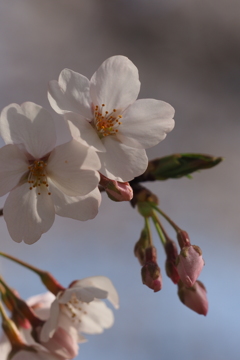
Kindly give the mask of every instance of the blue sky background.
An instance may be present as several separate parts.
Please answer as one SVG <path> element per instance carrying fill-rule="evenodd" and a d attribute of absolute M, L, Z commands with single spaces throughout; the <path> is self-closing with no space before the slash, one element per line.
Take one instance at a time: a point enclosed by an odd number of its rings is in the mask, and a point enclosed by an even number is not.
<path fill-rule="evenodd" d="M 182 305 L 177 296 L 175 287 L 165 275 L 164 268 L 165 256 L 158 237 L 153 233 L 163 277 L 163 290 L 155 294 L 141 283 L 139 263 L 133 255 L 133 247 L 139 237 L 143 224 L 142 217 L 127 203 L 112 203 L 104 194 L 99 214 L 94 220 L 84 223 L 57 217 L 53 227 L 33 246 L 14 243 L 9 237 L 4 220 L 0 218 L 2 250 L 49 271 L 66 287 L 74 279 L 97 275 L 109 276 L 117 288 L 120 298 L 120 309 L 115 312 L 115 325 L 101 335 L 89 336 L 89 342 L 81 346 L 78 359 L 103 359 L 126 360 L 139 359 L 166 360 L 175 358 L 187 360 L 238 360 L 240 355 L 239 315 L 240 291 L 239 275 L 240 225 L 239 184 L 240 167 L 239 153 L 240 117 L 240 26 L 239 19 L 240 3 L 236 0 L 191 1 L 135 0 L 90 0 L 86 1 L 62 0 L 21 0 L 17 3 L 9 0 L 0 3 L 0 104 L 1 108 L 13 102 L 33 101 L 51 110 L 46 95 L 48 80 L 57 79 L 61 70 L 66 67 L 90 77 L 102 62 L 110 56 L 119 54 L 127 56 L 138 66 L 142 85 L 139 98 L 157 98 L 168 102 L 176 108 L 176 128 L 162 143 L 148 151 L 150 159 L 178 152 L 200 152 L 225 157 L 224 162 L 213 169 L 194 174 L 194 180 L 184 179 L 147 184 L 159 197 L 162 209 L 181 227 L 188 231 L 193 244 L 199 245 L 202 249 L 206 264 L 200 277 L 208 289 L 209 312 L 206 318 L 198 315 Z M 0 259 L 0 271 L 5 278 L 24 298 L 45 291 L 37 277 L 26 270 L 6 260 Z M 172 230 L 166 225 L 171 237 L 175 236 Z"/>

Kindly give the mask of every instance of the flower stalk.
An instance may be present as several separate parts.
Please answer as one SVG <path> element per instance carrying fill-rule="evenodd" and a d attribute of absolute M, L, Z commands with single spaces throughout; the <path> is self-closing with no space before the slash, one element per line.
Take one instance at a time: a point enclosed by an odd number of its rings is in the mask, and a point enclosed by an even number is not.
<path fill-rule="evenodd" d="M 38 275 L 43 283 L 49 291 L 51 291 L 55 296 L 61 291 L 65 289 L 50 273 L 46 271 L 42 271 L 42 270 L 12 256 L 8 254 L 1 252 L 0 251 L 0 256 L 2 256 L 17 263 L 22 266 L 32 271 Z"/>

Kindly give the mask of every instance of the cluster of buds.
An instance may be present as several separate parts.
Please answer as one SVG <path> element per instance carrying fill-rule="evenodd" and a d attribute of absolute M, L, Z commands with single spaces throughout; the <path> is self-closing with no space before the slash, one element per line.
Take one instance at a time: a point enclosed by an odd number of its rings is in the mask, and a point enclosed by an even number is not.
<path fill-rule="evenodd" d="M 152 219 L 165 250 L 166 256 L 166 261 L 165 266 L 167 275 L 179 289 L 178 293 L 181 301 L 188 307 L 200 314 L 207 315 L 208 304 L 206 294 L 206 290 L 201 283 L 197 281 L 204 265 L 204 261 L 202 257 L 202 250 L 197 246 L 191 244 L 189 237 L 186 231 L 181 230 L 168 216 L 157 207 L 158 203 L 156 196 L 139 184 L 133 182 L 134 196 L 131 202 L 133 206 L 137 205 L 139 213 L 145 218 L 145 228 L 142 230 L 140 238 L 136 244 L 134 250 L 135 255 L 143 267 L 141 272 L 143 283 L 156 292 L 162 289 L 162 279 L 160 269 L 157 263 L 157 252 L 151 237 L 149 223 L 149 218 Z M 180 248 L 180 253 L 178 253 L 177 244 L 169 238 L 160 221 L 156 215 L 156 210 L 165 218 L 175 230 L 177 234 L 178 243 Z"/>

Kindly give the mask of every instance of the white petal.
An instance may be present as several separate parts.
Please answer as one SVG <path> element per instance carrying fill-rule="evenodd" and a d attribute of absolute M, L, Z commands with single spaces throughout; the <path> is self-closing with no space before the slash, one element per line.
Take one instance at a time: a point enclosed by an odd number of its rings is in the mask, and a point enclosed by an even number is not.
<path fill-rule="evenodd" d="M 28 170 L 28 162 L 24 152 L 19 149 L 16 145 L 9 144 L 5 146 L 0 149 L 0 196 L 4 195 L 13 189 L 19 182 L 21 178 Z"/>
<path fill-rule="evenodd" d="M 55 208 L 55 211 L 57 215 L 74 219 L 82 221 L 86 221 L 87 220 L 92 219 L 97 215 L 98 211 L 101 201 L 101 195 L 98 189 L 98 187 L 85 196 L 78 196 L 74 197 L 66 195 L 60 191 L 54 186 L 50 185 L 51 189 L 51 192 Z"/>
<path fill-rule="evenodd" d="M 86 118 L 91 119 L 92 117 L 91 105 L 91 101 L 89 95 L 89 80 L 84 76 L 78 73 L 68 69 L 64 69 L 60 74 L 58 82 L 54 80 L 49 83 L 48 99 L 53 109 L 58 113 L 63 114 L 69 111 L 79 113 Z"/>
<path fill-rule="evenodd" d="M 71 298 L 74 294 L 79 301 L 88 303 L 92 301 L 96 298 L 100 299 L 104 299 L 107 298 L 107 292 L 104 290 L 95 287 L 89 286 L 87 287 L 69 288 L 64 291 L 59 299 L 59 303 L 66 304 Z"/>
<path fill-rule="evenodd" d="M 107 291 L 108 293 L 107 299 L 113 304 L 115 308 L 119 308 L 119 299 L 118 294 L 115 288 L 110 279 L 104 276 L 95 276 L 93 277 L 89 277 L 76 281 L 72 282 L 74 283 L 70 286 L 72 288 L 89 286 L 96 287 L 103 290 Z"/>
<path fill-rule="evenodd" d="M 49 319 L 46 321 L 42 328 L 40 335 L 40 340 L 44 342 L 47 342 L 54 334 L 58 326 L 58 324 L 60 313 L 60 308 L 58 299 L 57 298 L 52 302 L 51 306 Z"/>
<path fill-rule="evenodd" d="M 0 353 L 3 359 L 4 360 L 6 360 L 9 353 L 10 353 L 11 349 L 11 345 L 8 338 L 7 337 L 4 332 L 2 334 L 1 332 L 0 341 Z"/>
<path fill-rule="evenodd" d="M 44 306 L 45 307 L 50 307 L 52 303 L 55 299 L 56 298 L 51 292 L 48 292 L 36 295 L 35 295 L 27 299 L 26 301 L 28 305 L 28 306 L 33 307 L 37 306 L 37 307 L 41 306 L 40 307 Z"/>
<path fill-rule="evenodd" d="M 23 144 L 28 153 L 32 155 L 36 159 L 40 159 L 48 153 L 54 148 L 56 141 L 56 133 L 53 119 L 47 110 L 36 104 L 29 102 L 27 102 L 21 105 L 15 104 L 11 104 L 3 109 L 0 120 L 0 133 L 4 140 L 8 144 Z"/>
<path fill-rule="evenodd" d="M 174 114 L 174 110 L 172 106 L 162 101 L 151 99 L 140 99 L 130 106 L 123 112 L 121 121 L 122 123 L 119 127 L 119 132 L 117 136 L 124 144 L 131 147 L 142 148 L 146 149 L 155 145 L 164 139 L 168 132 L 172 130 L 175 124 L 173 118 Z"/>
<path fill-rule="evenodd" d="M 19 242 L 23 241 L 28 244 L 32 244 L 40 238 L 42 234 L 48 231 L 51 227 L 54 221 L 55 213 L 53 202 L 50 195 L 48 195 L 48 191 L 45 186 L 43 186 L 29 190 L 29 183 L 25 183 L 11 191 L 5 203 L 3 210 L 4 216 L 10 235 L 14 241 Z M 37 195 L 39 191 L 41 195 Z"/>
<path fill-rule="evenodd" d="M 64 360 L 63 357 L 57 356 L 45 351 L 40 352 L 36 352 L 21 350 L 15 354 L 12 358 L 11 360 Z"/>
<path fill-rule="evenodd" d="M 73 138 L 83 143 L 84 145 L 91 146 L 97 151 L 101 151 L 105 152 L 106 151 L 99 137 L 98 136 L 97 132 L 92 126 L 89 121 L 85 118 L 78 114 L 72 113 L 67 113 L 64 117 L 68 122 L 71 134 Z"/>
<path fill-rule="evenodd" d="M 98 153 L 101 163 L 101 168 L 99 171 L 105 176 L 111 179 L 123 182 L 127 182 L 140 175 L 146 170 L 148 163 L 148 159 L 146 153 L 144 149 L 137 149 L 129 147 L 124 144 L 120 143 L 114 136 L 108 136 L 102 140 L 106 149 L 106 153 Z"/>
<path fill-rule="evenodd" d="M 83 196 L 87 194 L 97 187 L 99 180 L 99 174 L 95 170 L 99 169 L 100 162 L 94 150 L 86 146 L 75 140 L 73 140 L 55 148 L 50 155 L 46 169 L 48 177 L 49 177 L 56 187 L 66 195 L 71 196 Z"/>
<path fill-rule="evenodd" d="M 100 106 L 104 103 L 106 105 L 104 109 L 110 112 L 114 109 L 124 109 L 135 101 L 138 95 L 140 88 L 140 83 L 138 74 L 138 70 L 134 64 L 126 57 L 122 56 L 113 56 L 106 60 L 99 68 L 92 77 L 90 81 L 90 94 L 94 105 Z"/>
<path fill-rule="evenodd" d="M 32 307 L 37 316 L 42 320 L 46 320 L 49 318 L 51 305 L 55 299 L 56 297 L 50 292 L 46 292 L 46 293 L 33 296 L 27 299 L 27 304 Z"/>
<path fill-rule="evenodd" d="M 113 325 L 114 321 L 114 316 L 112 310 L 107 307 L 105 303 L 99 300 L 95 300 L 93 301 L 87 305 L 88 304 L 83 304 L 81 305 L 82 311 L 86 313 L 81 316 L 81 321 L 78 326 L 78 330 L 81 332 L 89 334 L 97 334 L 102 333 L 104 329 L 110 328 Z"/>

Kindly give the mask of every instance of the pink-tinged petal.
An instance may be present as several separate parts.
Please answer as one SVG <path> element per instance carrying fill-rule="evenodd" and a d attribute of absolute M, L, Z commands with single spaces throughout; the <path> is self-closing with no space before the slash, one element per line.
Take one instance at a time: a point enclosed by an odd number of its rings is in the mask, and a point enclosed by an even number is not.
<path fill-rule="evenodd" d="M 92 119 L 91 101 L 89 95 L 89 80 L 84 76 L 78 73 L 68 69 L 64 69 L 60 74 L 58 82 L 54 80 L 49 82 L 49 86 L 48 97 L 50 104 L 55 111 L 60 114 L 63 114 L 69 111 L 72 112 L 78 113 L 87 118 L 88 119 Z"/>
<path fill-rule="evenodd" d="M 29 183 L 25 183 L 11 191 L 5 203 L 3 210 L 4 216 L 10 235 L 14 241 L 19 242 L 23 241 L 28 244 L 32 244 L 38 240 L 42 234 L 48 231 L 51 227 L 54 221 L 55 213 L 53 202 L 51 197 L 48 193 L 47 187 L 43 186 L 29 190 Z M 39 191 L 41 195 L 37 195 Z"/>
<path fill-rule="evenodd" d="M 33 297 L 28 298 L 26 302 L 27 302 L 28 306 L 35 308 L 44 307 L 50 307 L 53 301 L 54 301 L 56 297 L 50 292 L 45 292 L 47 293 L 44 293 L 32 296 Z"/>
<path fill-rule="evenodd" d="M 87 147 L 76 140 L 74 140 L 56 147 L 52 152 L 48 160 L 48 163 L 46 169 L 48 176 L 56 187 L 66 195 L 71 196 L 83 196 L 87 194 L 97 187 L 99 180 L 99 175 L 97 171 L 99 168 L 100 163 L 96 153 L 92 148 Z"/>
<path fill-rule="evenodd" d="M 83 287 L 90 286 L 98 288 L 104 290 L 108 292 L 107 298 L 112 304 L 115 308 L 119 308 L 119 299 L 118 294 L 115 288 L 110 279 L 104 276 L 96 276 L 92 277 L 89 277 L 79 280 L 73 282 L 70 286 L 72 288 Z"/>
<path fill-rule="evenodd" d="M 86 221 L 87 220 L 92 219 L 97 215 L 98 211 L 101 201 L 101 195 L 98 189 L 98 187 L 85 196 L 78 196 L 74 197 L 65 195 L 65 194 L 58 190 L 55 186 L 50 184 L 52 197 L 53 199 L 56 214 L 63 217 L 66 217 L 82 221 Z"/>
<path fill-rule="evenodd" d="M 49 318 L 51 305 L 55 299 L 56 298 L 51 292 L 47 292 L 47 293 L 36 295 L 29 298 L 26 301 L 29 306 L 31 306 L 34 311 L 41 320 L 46 320 Z"/>
<path fill-rule="evenodd" d="M 45 322 L 42 328 L 40 335 L 40 340 L 43 342 L 47 342 L 54 334 L 58 326 L 59 317 L 60 313 L 60 308 L 58 299 L 57 298 L 51 303 L 50 314 L 49 319 Z"/>
<path fill-rule="evenodd" d="M 28 153 L 32 155 L 36 159 L 40 159 L 50 152 L 54 148 L 56 141 L 56 133 L 53 119 L 47 110 L 38 105 L 31 102 L 26 102 L 21 105 L 15 104 L 11 104 L 2 110 L 0 121 L 0 133 L 4 140 L 8 144 L 22 144 Z"/>
<path fill-rule="evenodd" d="M 68 122 L 70 131 L 73 138 L 81 142 L 85 145 L 87 146 L 91 146 L 97 151 L 105 152 L 106 150 L 103 145 L 102 142 L 99 137 L 96 130 L 94 129 L 88 120 L 80 115 L 75 113 L 67 113 L 64 117 Z"/>
<path fill-rule="evenodd" d="M 90 94 L 94 105 L 100 106 L 105 103 L 105 110 L 110 113 L 114 109 L 124 109 L 135 101 L 138 95 L 140 88 L 140 84 L 138 70 L 134 64 L 126 57 L 122 56 L 113 56 L 106 60 L 99 68 L 92 77 L 90 81 Z"/>
<path fill-rule="evenodd" d="M 122 123 L 119 127 L 118 139 L 128 146 L 138 148 L 143 148 L 145 149 L 153 146 L 157 144 L 165 138 L 168 132 L 170 132 L 174 127 L 175 123 L 173 119 L 174 113 L 173 107 L 167 103 L 159 100 L 149 99 L 140 99 L 130 106 L 123 112 L 121 121 Z"/>
<path fill-rule="evenodd" d="M 98 334 L 102 333 L 104 329 L 110 328 L 114 322 L 114 316 L 112 310 L 107 307 L 105 303 L 99 300 L 95 300 L 88 304 L 82 304 L 81 306 L 83 313 L 81 317 L 81 321 L 78 326 L 78 331 L 88 334 Z"/>
<path fill-rule="evenodd" d="M 65 359 L 71 359 L 75 358 L 78 354 L 78 344 L 77 342 L 78 338 L 77 334 L 77 330 L 72 327 L 66 331 L 62 328 L 58 327 L 53 336 L 53 337 L 46 342 L 43 342 L 42 345 L 52 353 L 62 356 Z"/>
<path fill-rule="evenodd" d="M 27 173 L 29 164 L 25 155 L 16 145 L 9 144 L 5 146 L 0 149 L 0 196 L 4 195 L 10 191 L 17 185 L 24 174 Z"/>
<path fill-rule="evenodd" d="M 129 147 L 121 143 L 117 140 L 115 136 L 108 136 L 102 140 L 106 149 L 106 153 L 98 153 L 102 166 L 101 165 L 100 173 L 109 178 L 115 180 L 122 182 L 127 182 L 140 175 L 146 170 L 148 163 L 148 159 L 146 153 L 144 149 L 137 149 Z"/>
<path fill-rule="evenodd" d="M 12 358 L 11 360 L 65 360 L 62 356 L 54 355 L 48 352 L 44 351 L 38 351 L 36 352 L 30 351 L 21 350 L 15 354 Z"/>
<path fill-rule="evenodd" d="M 70 301 L 71 297 L 74 295 L 79 301 L 89 303 L 95 299 L 96 298 L 100 299 L 104 299 L 107 298 L 107 291 L 95 287 L 89 286 L 87 287 L 69 288 L 64 291 L 59 299 L 59 303 L 64 304 L 65 304 Z"/>

